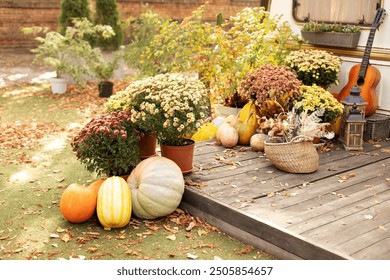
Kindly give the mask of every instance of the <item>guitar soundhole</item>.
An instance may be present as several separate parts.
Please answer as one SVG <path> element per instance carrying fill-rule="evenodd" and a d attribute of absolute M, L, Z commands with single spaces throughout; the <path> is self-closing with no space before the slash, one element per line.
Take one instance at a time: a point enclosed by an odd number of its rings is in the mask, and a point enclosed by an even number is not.
<path fill-rule="evenodd" d="M 364 82 L 364 77 L 359 77 L 357 80 L 357 84 L 358 86 L 362 86 L 363 85 L 365 81 Z"/>

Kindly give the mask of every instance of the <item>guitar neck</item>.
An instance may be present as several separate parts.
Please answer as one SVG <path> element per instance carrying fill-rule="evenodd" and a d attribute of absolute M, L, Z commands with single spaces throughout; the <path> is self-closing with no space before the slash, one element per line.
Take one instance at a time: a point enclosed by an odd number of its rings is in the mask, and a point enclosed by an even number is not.
<path fill-rule="evenodd" d="M 369 64 L 369 61 L 372 48 L 375 34 L 376 30 L 376 28 L 371 28 L 370 32 L 365 49 L 359 73 L 359 77 L 360 77 L 364 78 L 366 74 L 367 68 Z"/>

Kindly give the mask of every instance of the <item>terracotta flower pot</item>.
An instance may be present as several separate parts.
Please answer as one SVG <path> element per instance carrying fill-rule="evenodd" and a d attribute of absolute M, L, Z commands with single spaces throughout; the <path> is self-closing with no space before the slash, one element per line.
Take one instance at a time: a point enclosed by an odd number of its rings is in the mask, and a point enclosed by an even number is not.
<path fill-rule="evenodd" d="M 151 157 L 156 155 L 156 151 L 157 141 L 156 135 L 153 133 L 145 132 L 139 141 L 140 155 L 141 160 L 144 159 Z"/>
<path fill-rule="evenodd" d="M 193 159 L 195 143 L 193 140 L 187 139 L 187 145 L 179 146 L 174 146 L 163 144 L 161 144 L 161 154 L 162 156 L 172 160 L 181 168 L 183 174 L 188 174 L 192 172 L 193 168 Z"/>

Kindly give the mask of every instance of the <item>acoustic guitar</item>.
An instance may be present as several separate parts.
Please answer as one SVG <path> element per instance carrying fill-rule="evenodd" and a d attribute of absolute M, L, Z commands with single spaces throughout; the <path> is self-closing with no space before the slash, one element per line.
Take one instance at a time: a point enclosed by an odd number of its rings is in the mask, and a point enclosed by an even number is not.
<path fill-rule="evenodd" d="M 381 74 L 380 71 L 369 63 L 370 55 L 376 30 L 378 29 L 380 25 L 383 21 L 386 14 L 385 9 L 379 8 L 376 13 L 375 19 L 372 24 L 361 64 L 354 65 L 351 69 L 349 73 L 349 79 L 347 84 L 340 92 L 337 98 L 340 102 L 341 101 L 350 94 L 350 89 L 356 85 L 360 87 L 361 92 L 361 96 L 367 103 L 365 113 L 366 116 L 371 116 L 376 112 L 378 105 L 378 97 L 376 93 L 376 88 L 381 78 Z"/>

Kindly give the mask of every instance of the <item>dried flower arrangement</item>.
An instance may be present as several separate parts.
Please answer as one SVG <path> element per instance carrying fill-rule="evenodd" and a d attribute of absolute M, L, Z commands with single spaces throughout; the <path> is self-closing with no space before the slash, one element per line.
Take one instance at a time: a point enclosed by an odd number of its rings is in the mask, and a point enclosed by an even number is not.
<path fill-rule="evenodd" d="M 264 133 L 268 134 L 269 140 L 271 142 L 289 142 L 293 140 L 293 138 L 300 137 L 304 140 L 316 138 L 323 138 L 332 139 L 334 136 L 334 132 L 330 132 L 326 131 L 326 127 L 330 123 L 323 123 L 321 117 L 324 113 L 326 109 L 322 108 L 310 113 L 306 111 L 296 112 L 300 109 L 295 107 L 290 111 L 281 113 L 274 118 L 262 118 L 260 121 L 260 127 Z"/>

